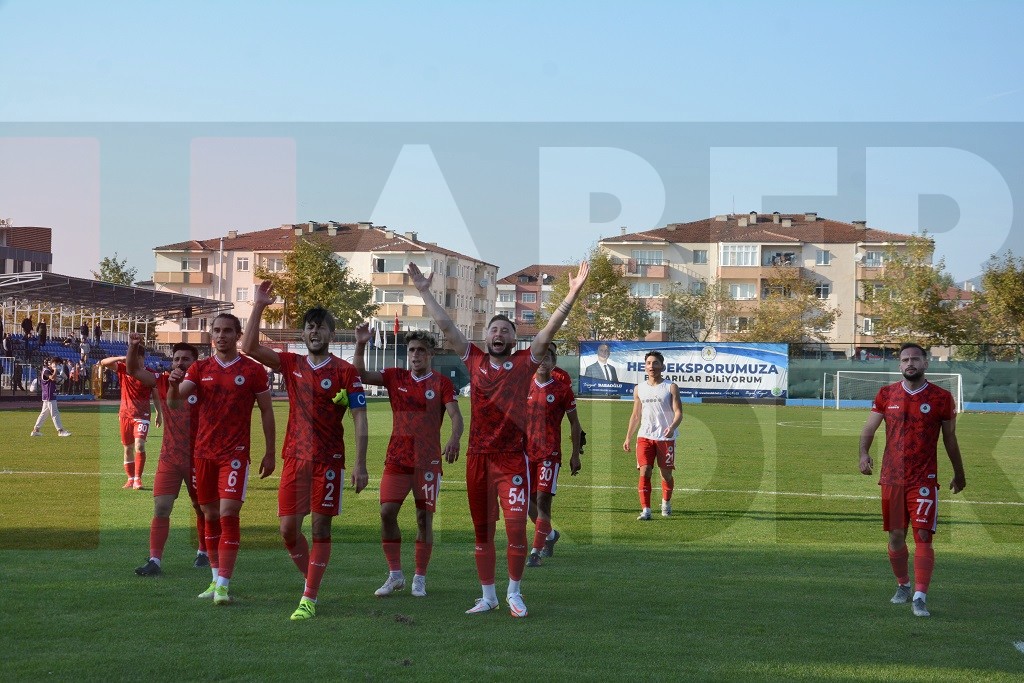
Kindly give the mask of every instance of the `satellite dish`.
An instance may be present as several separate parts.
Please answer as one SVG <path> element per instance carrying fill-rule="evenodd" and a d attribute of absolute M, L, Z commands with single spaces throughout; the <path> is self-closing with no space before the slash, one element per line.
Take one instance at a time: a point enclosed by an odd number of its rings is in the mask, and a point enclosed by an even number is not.
<path fill-rule="evenodd" d="M 864 259 L 864 254 L 859 252 L 855 254 L 854 259 L 856 263 L 861 263 Z"/>
<path fill-rule="evenodd" d="M 478 284 L 479 284 L 480 287 L 487 287 L 489 283 L 488 279 L 485 278 L 480 280 Z"/>

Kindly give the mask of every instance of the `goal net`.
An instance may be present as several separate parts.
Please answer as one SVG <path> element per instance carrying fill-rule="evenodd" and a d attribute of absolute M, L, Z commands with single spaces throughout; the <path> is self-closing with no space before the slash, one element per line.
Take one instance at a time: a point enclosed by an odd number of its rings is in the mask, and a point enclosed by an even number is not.
<path fill-rule="evenodd" d="M 851 371 L 840 370 L 833 375 L 826 375 L 823 396 L 823 408 L 826 402 L 833 402 L 836 409 L 840 408 L 841 401 L 858 400 L 873 401 L 880 387 L 903 380 L 903 375 L 898 372 L 885 372 Z M 948 391 L 953 395 L 958 413 L 963 412 L 962 375 L 957 373 L 927 373 L 926 380 Z"/>

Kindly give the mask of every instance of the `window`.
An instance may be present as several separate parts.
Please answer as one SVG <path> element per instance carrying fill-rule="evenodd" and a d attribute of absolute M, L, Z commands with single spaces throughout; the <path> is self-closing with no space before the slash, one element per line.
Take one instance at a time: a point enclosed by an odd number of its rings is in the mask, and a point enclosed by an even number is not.
<path fill-rule="evenodd" d="M 183 257 L 181 260 L 181 271 L 197 271 L 201 270 L 201 259 L 193 257 Z"/>
<path fill-rule="evenodd" d="M 183 318 L 180 322 L 180 328 L 185 331 L 205 331 L 207 328 L 207 318 L 196 318 Z"/>
<path fill-rule="evenodd" d="M 762 266 L 791 266 L 798 261 L 795 252 L 770 251 L 772 252 L 765 252 L 762 262 Z"/>
<path fill-rule="evenodd" d="M 750 318 L 745 317 L 730 317 L 725 322 L 726 331 L 731 332 L 741 332 L 746 331 L 749 327 Z"/>
<path fill-rule="evenodd" d="M 867 317 L 863 319 L 862 329 L 864 335 L 873 336 L 875 332 L 879 319 Z"/>
<path fill-rule="evenodd" d="M 879 267 L 883 265 L 884 259 L 882 251 L 867 251 L 864 256 L 863 265 L 866 267 Z"/>
<path fill-rule="evenodd" d="M 690 286 L 691 293 L 699 295 L 705 293 L 707 288 L 707 283 L 702 280 L 698 281 L 691 281 Z"/>
<path fill-rule="evenodd" d="M 542 303 L 549 303 L 551 299 L 552 295 L 552 291 L 543 291 L 541 295 L 541 299 Z"/>
<path fill-rule="evenodd" d="M 525 293 L 525 292 L 521 294 L 521 303 L 536 303 L 537 299 L 536 293 Z"/>
<path fill-rule="evenodd" d="M 373 272 L 381 273 L 404 272 L 406 268 L 404 257 L 383 257 L 383 258 L 373 258 Z"/>
<path fill-rule="evenodd" d="M 722 245 L 721 266 L 751 266 L 758 265 L 758 245 Z"/>
<path fill-rule="evenodd" d="M 663 250 L 631 250 L 631 258 L 635 260 L 638 265 L 661 265 L 663 262 Z"/>
<path fill-rule="evenodd" d="M 388 290 L 374 289 L 375 303 L 402 303 L 404 300 L 404 292 L 401 290 Z"/>
<path fill-rule="evenodd" d="M 763 300 L 771 296 L 776 296 L 789 298 L 792 294 L 790 287 L 785 285 L 776 285 L 770 286 L 767 284 L 762 284 L 761 297 Z"/>
<path fill-rule="evenodd" d="M 536 312 L 532 310 L 524 310 L 521 314 L 523 322 L 529 323 L 533 323 L 535 320 Z"/>
<path fill-rule="evenodd" d="M 249 300 L 249 291 L 248 287 L 237 287 L 236 290 L 236 301 L 244 302 Z"/>
<path fill-rule="evenodd" d="M 693 250 L 693 264 L 708 264 L 708 250 Z"/>
<path fill-rule="evenodd" d="M 630 292 L 632 296 L 643 298 L 656 297 L 661 296 L 660 283 L 650 283 L 640 282 L 630 284 Z"/>
<path fill-rule="evenodd" d="M 752 283 L 729 284 L 730 299 L 743 300 L 756 298 L 756 285 Z"/>
<path fill-rule="evenodd" d="M 822 266 L 826 266 L 830 265 L 831 257 L 831 252 L 828 250 L 817 249 L 816 254 L 816 265 Z"/>
<path fill-rule="evenodd" d="M 24 264 L 25 262 L 19 259 L 15 258 L 13 261 L 13 273 L 20 273 L 24 272 Z"/>
<path fill-rule="evenodd" d="M 815 288 L 815 295 L 817 299 L 829 299 L 831 292 L 831 283 L 818 283 Z"/>
<path fill-rule="evenodd" d="M 664 326 L 663 311 L 658 310 L 649 312 L 653 324 L 652 331 L 657 332 L 662 332 L 666 331 Z"/>
<path fill-rule="evenodd" d="M 242 272 L 249 272 L 249 257 L 238 257 L 236 260 L 236 270 Z"/>
<path fill-rule="evenodd" d="M 498 303 L 514 303 L 514 292 L 499 292 L 498 297 Z"/>
<path fill-rule="evenodd" d="M 282 258 L 265 258 L 265 266 L 268 271 L 273 272 L 280 272 L 285 270 L 285 260 Z"/>

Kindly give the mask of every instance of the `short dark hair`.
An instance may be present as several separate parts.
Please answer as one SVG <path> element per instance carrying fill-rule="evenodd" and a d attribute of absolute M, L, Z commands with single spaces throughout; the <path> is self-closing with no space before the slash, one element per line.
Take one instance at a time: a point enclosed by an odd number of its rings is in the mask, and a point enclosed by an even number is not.
<path fill-rule="evenodd" d="M 230 313 L 223 312 L 216 315 L 213 320 L 214 322 L 218 319 L 224 318 L 233 321 L 235 329 L 237 334 L 241 335 L 242 331 L 241 323 L 238 317 Z"/>
<path fill-rule="evenodd" d="M 663 365 L 664 363 L 664 358 L 663 354 L 659 351 L 655 350 L 651 350 L 646 353 L 644 357 L 644 361 L 646 362 L 647 358 L 653 356 L 657 358 Z"/>
<path fill-rule="evenodd" d="M 326 325 L 332 333 L 336 330 L 336 322 L 334 317 L 331 312 L 320 306 L 308 309 L 303 317 L 302 324 L 302 328 L 311 323 L 318 325 Z"/>
<path fill-rule="evenodd" d="M 426 346 L 429 351 L 433 352 L 436 348 L 436 341 L 433 335 L 424 330 L 414 330 L 406 333 L 405 338 L 406 345 L 414 341 L 420 341 Z"/>
<path fill-rule="evenodd" d="M 503 314 L 497 314 L 492 317 L 488 323 L 487 328 L 489 329 L 492 324 L 496 321 L 504 321 L 508 323 L 512 326 L 514 333 L 516 330 L 516 326 L 514 322 L 507 316 Z"/>
<path fill-rule="evenodd" d="M 185 351 L 191 353 L 194 360 L 198 360 L 199 354 L 197 347 L 191 344 L 184 342 L 180 342 L 172 345 L 172 355 L 179 351 Z"/>
<path fill-rule="evenodd" d="M 922 356 L 927 359 L 928 353 L 922 346 L 916 343 L 912 342 L 901 344 L 899 352 L 901 356 L 903 351 L 909 348 L 913 348 L 919 350 Z"/>

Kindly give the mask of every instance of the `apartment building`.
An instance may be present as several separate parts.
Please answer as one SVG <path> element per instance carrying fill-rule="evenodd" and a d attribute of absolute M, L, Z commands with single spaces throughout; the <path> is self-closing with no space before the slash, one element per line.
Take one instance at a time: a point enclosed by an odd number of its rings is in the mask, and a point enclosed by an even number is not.
<path fill-rule="evenodd" d="M 10 219 L 0 219 L 0 275 L 42 271 L 47 272 L 52 271 L 52 230 L 48 227 L 12 226 Z"/>
<path fill-rule="evenodd" d="M 533 264 L 509 275 L 497 281 L 497 299 L 495 303 L 495 313 L 504 314 L 516 323 L 518 338 L 529 339 L 535 336 L 539 330 L 537 326 L 538 314 L 542 306 L 550 300 L 554 282 L 566 271 L 575 271 L 576 266 L 566 265 L 553 265 Z"/>
<path fill-rule="evenodd" d="M 204 240 L 191 240 L 154 248 L 155 266 L 153 280 L 157 290 L 178 292 L 232 302 L 234 314 L 245 322 L 251 313 L 253 293 L 259 282 L 254 273 L 259 265 L 271 271 L 285 270 L 285 256 L 299 239 L 315 239 L 328 245 L 351 274 L 372 284 L 375 302 L 380 304 L 377 316 L 390 330 L 396 315 L 403 331 L 422 329 L 436 333 L 443 344 L 443 337 L 426 310 L 422 298 L 406 273 L 407 264 L 414 261 L 426 275 L 433 273 L 431 292 L 446 309 L 460 330 L 470 339 L 482 339 L 489 317 L 493 315 L 496 292 L 497 266 L 420 239 L 415 232 L 398 232 L 369 222 L 347 223 L 331 221 L 292 224 L 246 233 L 231 230 L 225 235 Z M 185 341 L 200 344 L 209 343 L 208 317 L 193 317 L 174 323 L 167 323 L 158 328 L 158 341 L 162 343 Z"/>
<path fill-rule="evenodd" d="M 709 339 L 716 341 L 728 340 L 745 329 L 761 300 L 768 295 L 766 282 L 777 267 L 798 269 L 800 275 L 815 282 L 817 296 L 841 313 L 833 329 L 821 332 L 826 341 L 837 345 L 874 346 L 874 329 L 877 319 L 861 299 L 866 288 L 880 277 L 887 249 L 905 250 L 910 235 L 874 229 L 861 220 L 850 223 L 819 217 L 816 213 L 767 215 L 754 213 L 723 215 L 687 223 L 675 223 L 653 230 L 628 234 L 624 227 L 620 236 L 603 239 L 598 243 L 620 269 L 634 296 L 645 298 L 657 324 L 648 340 L 657 341 L 665 339 L 662 311 L 665 294 L 674 282 L 695 291 L 714 279 L 727 286 L 732 299 L 738 300 L 738 315 L 724 321 Z"/>

